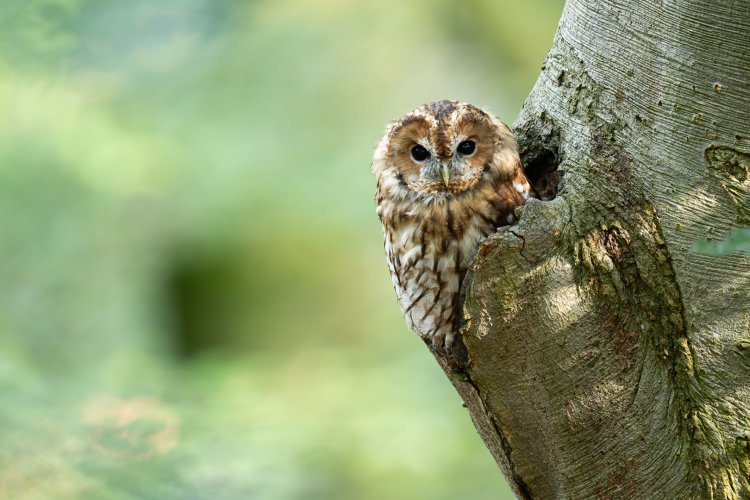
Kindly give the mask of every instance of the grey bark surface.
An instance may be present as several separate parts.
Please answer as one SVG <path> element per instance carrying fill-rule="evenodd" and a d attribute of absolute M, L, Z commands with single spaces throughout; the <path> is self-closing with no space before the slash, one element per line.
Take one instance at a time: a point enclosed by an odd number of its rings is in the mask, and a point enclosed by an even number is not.
<path fill-rule="evenodd" d="M 738 226 L 750 224 L 750 2 L 695 0 L 637 2 L 633 0 L 569 0 L 540 76 L 514 125 L 525 167 L 534 176 L 556 167 L 564 174 L 557 197 L 551 201 L 532 201 L 520 209 L 519 224 L 500 230 L 484 243 L 463 285 L 465 357 L 458 364 L 437 358 L 465 401 L 475 425 L 519 498 L 750 498 L 750 258 L 741 255 L 707 256 L 690 249 L 697 240 L 722 236 Z"/>

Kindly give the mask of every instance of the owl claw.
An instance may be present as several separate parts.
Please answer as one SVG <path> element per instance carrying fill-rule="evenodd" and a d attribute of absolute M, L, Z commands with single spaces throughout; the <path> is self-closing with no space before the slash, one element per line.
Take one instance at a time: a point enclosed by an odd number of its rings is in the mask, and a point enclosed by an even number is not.
<path fill-rule="evenodd" d="M 462 371 L 466 368 L 468 361 L 468 354 L 465 346 L 459 335 L 455 332 L 451 332 L 447 334 L 435 334 L 432 336 L 426 336 L 422 338 L 430 347 L 432 351 L 447 361 L 449 366 L 455 370 Z"/>
<path fill-rule="evenodd" d="M 444 345 L 445 343 L 445 349 L 448 354 L 451 352 L 454 341 L 455 336 L 456 335 L 452 332 L 447 335 L 446 334 Z"/>
<path fill-rule="evenodd" d="M 431 346 L 433 350 L 444 356 L 450 355 L 452 346 L 454 342 L 455 334 L 451 332 L 450 334 L 439 333 L 432 336 L 431 341 Z"/>

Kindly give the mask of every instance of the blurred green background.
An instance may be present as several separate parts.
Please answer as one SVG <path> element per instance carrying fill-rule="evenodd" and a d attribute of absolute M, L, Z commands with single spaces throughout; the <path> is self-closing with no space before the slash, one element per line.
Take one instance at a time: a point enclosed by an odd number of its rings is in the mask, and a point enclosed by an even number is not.
<path fill-rule="evenodd" d="M 453 97 L 485 106 L 510 123 L 533 84 L 562 10 L 562 0 L 377 1 L 103 0 L 4 0 L 0 5 L 0 472 L 0 498 L 309 499 L 511 499 L 510 491 L 473 427 L 461 401 L 424 346 L 404 325 L 387 273 L 368 163 L 386 122 L 427 101 Z"/>

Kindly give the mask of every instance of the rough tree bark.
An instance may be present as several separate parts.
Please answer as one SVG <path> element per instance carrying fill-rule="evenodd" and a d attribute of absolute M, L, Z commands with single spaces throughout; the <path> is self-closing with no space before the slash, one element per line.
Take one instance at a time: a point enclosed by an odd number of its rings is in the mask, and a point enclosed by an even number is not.
<path fill-rule="evenodd" d="M 519 498 L 750 498 L 750 259 L 741 255 L 710 257 L 690 250 L 696 240 L 720 236 L 750 221 L 750 7 L 747 0 L 569 0 L 540 76 L 515 124 L 525 166 L 535 179 L 555 169 L 565 173 L 555 200 L 531 202 L 522 208 L 519 224 L 501 230 L 484 244 L 463 286 L 465 323 L 461 333 L 467 351 L 458 362 L 437 358 L 468 406 L 475 425 Z"/>

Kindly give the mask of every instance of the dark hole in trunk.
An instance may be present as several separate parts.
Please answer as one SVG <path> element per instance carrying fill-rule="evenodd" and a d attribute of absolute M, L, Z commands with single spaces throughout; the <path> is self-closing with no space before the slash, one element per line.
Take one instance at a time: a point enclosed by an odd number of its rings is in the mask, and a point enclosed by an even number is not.
<path fill-rule="evenodd" d="M 521 161 L 525 171 L 539 198 L 546 201 L 554 199 L 557 195 L 564 172 L 558 169 L 562 161 L 560 149 L 560 141 L 559 130 L 546 112 L 542 112 L 538 117 L 517 128 L 516 135 L 519 144 Z"/>

